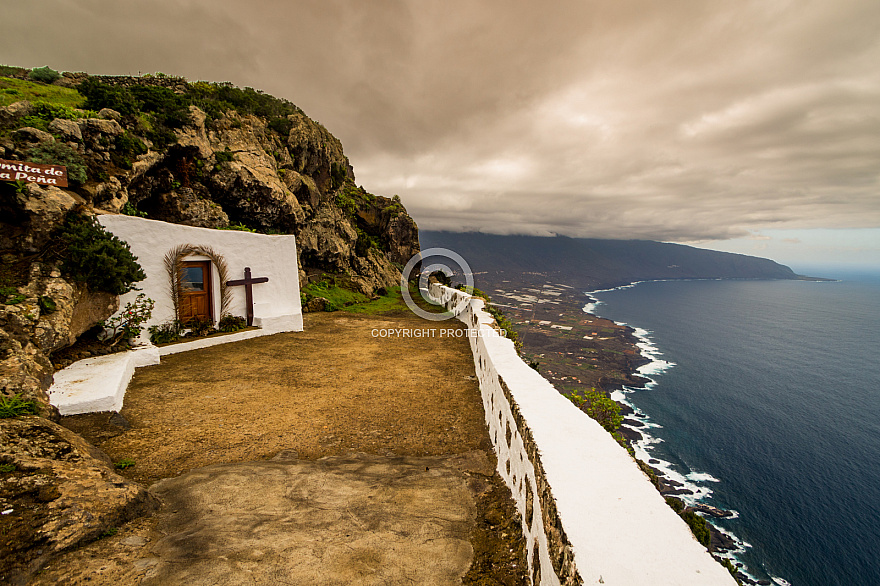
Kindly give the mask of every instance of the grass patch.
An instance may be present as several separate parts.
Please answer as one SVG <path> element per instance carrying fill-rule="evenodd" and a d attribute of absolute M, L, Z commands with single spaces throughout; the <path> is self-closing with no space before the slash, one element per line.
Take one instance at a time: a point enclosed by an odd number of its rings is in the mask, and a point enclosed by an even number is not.
<path fill-rule="evenodd" d="M 74 108 L 79 108 L 85 103 L 85 98 L 76 89 L 46 84 L 38 82 L 4 77 L 0 77 L 0 105 L 7 106 L 17 101 L 26 100 L 33 102 L 42 102 Z"/>
<path fill-rule="evenodd" d="M 115 463 L 115 468 L 120 470 L 124 470 L 130 467 L 135 466 L 136 462 L 129 458 L 124 458 Z"/>
<path fill-rule="evenodd" d="M 351 305 L 364 303 L 369 301 L 365 295 L 359 292 L 343 288 L 336 284 L 335 281 L 325 279 L 319 282 L 309 283 L 301 288 L 301 295 L 304 303 L 313 298 L 322 297 L 330 301 L 332 311 Z"/>
<path fill-rule="evenodd" d="M 0 397 L 0 418 L 12 418 L 24 415 L 36 415 L 38 411 L 36 401 L 23 399 L 17 394 L 11 397 Z"/>
<path fill-rule="evenodd" d="M 408 311 L 401 294 L 399 285 L 389 289 L 386 295 L 382 296 L 378 299 L 348 306 L 342 309 L 348 312 L 369 315 L 380 314 L 399 311 Z"/>

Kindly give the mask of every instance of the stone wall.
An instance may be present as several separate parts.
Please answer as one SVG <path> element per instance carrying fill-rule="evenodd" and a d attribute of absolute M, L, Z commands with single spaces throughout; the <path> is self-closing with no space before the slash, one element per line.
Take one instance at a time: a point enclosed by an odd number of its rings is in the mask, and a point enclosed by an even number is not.
<path fill-rule="evenodd" d="M 498 459 L 498 471 L 510 488 L 520 514 L 528 549 L 529 571 L 533 586 L 591 584 L 650 585 L 735 585 L 734 579 L 692 536 L 686 524 L 671 509 L 628 454 L 599 424 L 583 413 L 518 356 L 512 342 L 495 331 L 493 318 L 484 310 L 483 300 L 435 283 L 427 294 L 436 302 L 451 310 L 468 297 L 458 318 L 467 325 L 489 431 Z"/>

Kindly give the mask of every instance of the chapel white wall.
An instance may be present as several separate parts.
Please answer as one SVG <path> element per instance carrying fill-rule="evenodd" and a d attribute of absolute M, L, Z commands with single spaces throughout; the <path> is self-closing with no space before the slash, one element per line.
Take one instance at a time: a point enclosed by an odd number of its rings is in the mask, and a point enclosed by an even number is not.
<path fill-rule="evenodd" d="M 450 309 L 465 301 L 465 309 L 457 316 L 470 330 L 469 339 L 479 382 L 489 431 L 497 456 L 499 473 L 510 488 L 520 514 L 523 532 L 526 539 L 530 574 L 538 567 L 534 586 L 557 586 L 561 577 L 572 583 L 563 566 L 558 577 L 552 560 L 565 560 L 569 551 L 582 583 L 624 586 L 735 586 L 735 580 L 693 536 L 684 521 L 673 511 L 627 453 L 598 423 L 581 411 L 519 357 L 511 341 L 500 336 L 492 327 L 494 320 L 483 308 L 483 300 L 435 283 L 430 286 L 430 297 Z M 566 543 L 561 551 L 551 551 L 548 533 L 560 529 Z M 543 495 L 538 489 L 540 483 L 550 487 Z M 517 419 L 526 428 L 520 430 Z M 555 527 L 545 526 L 545 519 Z"/>
<path fill-rule="evenodd" d="M 250 267 L 253 277 L 269 277 L 269 282 L 253 285 L 254 324 L 272 332 L 302 331 L 303 327 L 295 237 L 291 235 L 269 235 L 229 230 L 219 230 L 187 226 L 129 216 L 105 214 L 96 217 L 103 227 L 128 244 L 148 277 L 135 285 L 141 290 L 125 293 L 120 299 L 120 307 L 134 300 L 140 292 L 155 301 L 151 319 L 145 324 L 141 339 L 148 339 L 147 327 L 175 320 L 174 307 L 169 288 L 169 276 L 164 264 L 164 257 L 171 249 L 183 244 L 210 247 L 227 261 L 230 280 L 244 278 L 244 267 Z M 231 299 L 229 310 L 232 315 L 246 316 L 245 290 L 243 286 L 229 287 Z M 212 267 L 214 316 L 216 321 L 219 317 L 220 289 L 216 267 Z M 191 256 L 192 260 L 208 260 L 207 257 Z"/>

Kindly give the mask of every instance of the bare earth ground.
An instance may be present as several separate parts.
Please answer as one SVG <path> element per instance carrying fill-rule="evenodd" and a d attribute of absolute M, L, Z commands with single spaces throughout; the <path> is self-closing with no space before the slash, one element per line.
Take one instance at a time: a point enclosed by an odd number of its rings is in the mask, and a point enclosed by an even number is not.
<path fill-rule="evenodd" d="M 466 339 L 441 339 L 439 330 L 431 337 L 377 337 L 373 330 L 392 328 L 426 331 L 461 327 L 457 321 L 429 322 L 407 313 L 362 315 L 337 312 L 305 315 L 305 332 L 276 335 L 164 357 L 161 365 L 138 370 L 128 390 L 121 418 L 102 414 L 68 417 L 61 422 L 94 443 L 115 461 L 134 460 L 135 464 L 121 473 L 149 486 L 165 503 L 157 515 L 122 526 L 117 533 L 72 552 L 45 570 L 33 584 L 443 584 L 525 584 L 522 538 L 511 497 L 496 474 L 470 351 Z M 305 502 L 330 516 L 293 514 Z M 293 567 L 314 571 L 309 576 L 290 573 Z M 406 547 L 425 544 L 407 559 Z M 338 534 L 339 545 L 329 544 L 330 534 Z M 314 518 L 315 526 L 302 525 L 304 517 Z M 446 542 L 451 555 L 435 548 Z"/>

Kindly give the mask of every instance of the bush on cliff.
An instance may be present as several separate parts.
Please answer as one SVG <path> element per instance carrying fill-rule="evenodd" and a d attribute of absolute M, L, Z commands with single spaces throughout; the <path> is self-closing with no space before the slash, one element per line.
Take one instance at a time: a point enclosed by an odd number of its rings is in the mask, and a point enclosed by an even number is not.
<path fill-rule="evenodd" d="M 34 68 L 29 72 L 28 77 L 33 80 L 49 84 L 52 83 L 61 77 L 60 73 L 46 66 L 38 68 Z"/>
<path fill-rule="evenodd" d="M 72 212 L 67 218 L 60 234 L 60 239 L 65 251 L 61 255 L 63 260 L 61 270 L 75 281 L 87 283 L 92 291 L 98 290 L 120 295 L 134 289 L 134 283 L 147 277 L 131 252 L 129 245 L 105 230 L 93 217 Z"/>
<path fill-rule="evenodd" d="M 64 143 L 56 142 L 46 142 L 38 145 L 29 150 L 27 156 L 27 160 L 31 162 L 53 165 L 64 165 L 67 169 L 68 179 L 81 184 L 86 182 L 87 176 L 85 162 L 82 157 L 77 151 Z"/>
<path fill-rule="evenodd" d="M 602 425 L 604 429 L 613 434 L 617 431 L 623 421 L 623 417 L 620 413 L 620 406 L 614 401 L 602 393 L 593 389 L 582 397 L 573 392 L 565 396 L 570 399 L 573 403 Z"/>

